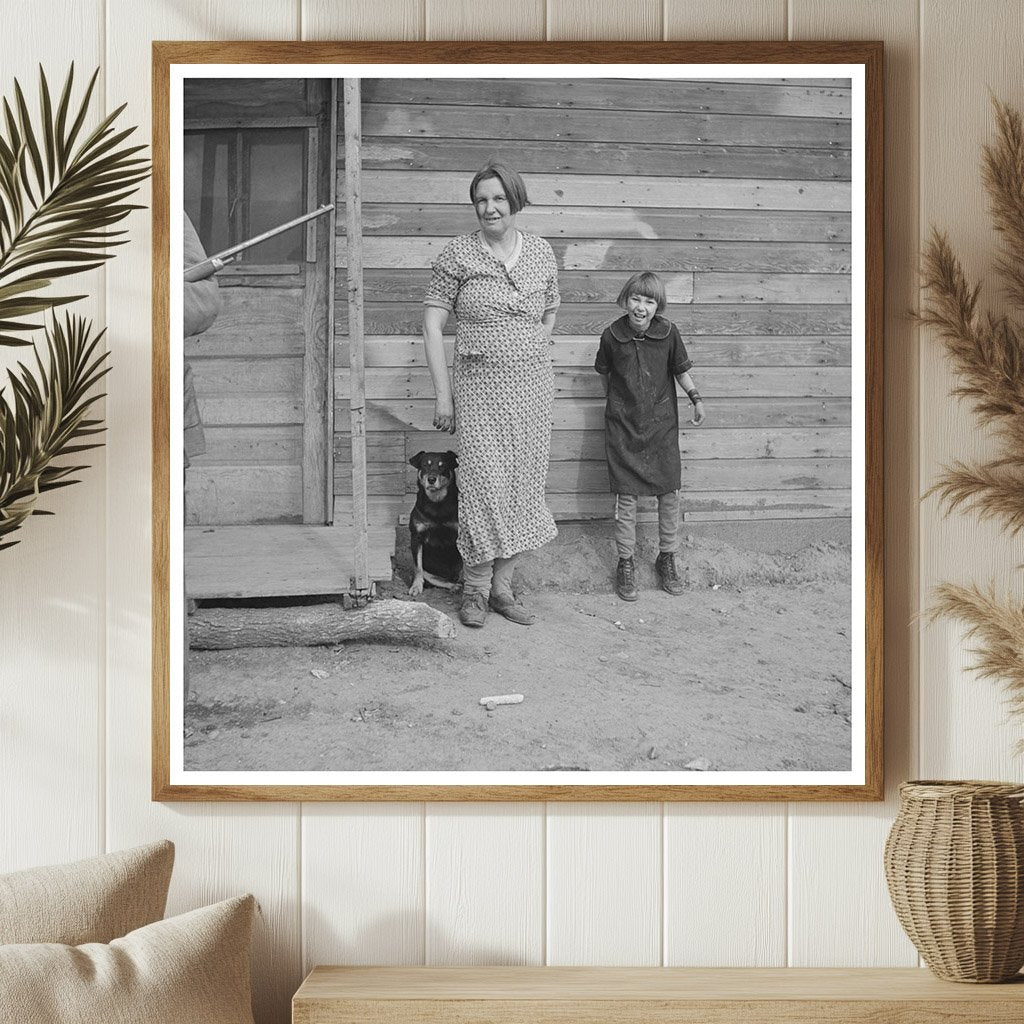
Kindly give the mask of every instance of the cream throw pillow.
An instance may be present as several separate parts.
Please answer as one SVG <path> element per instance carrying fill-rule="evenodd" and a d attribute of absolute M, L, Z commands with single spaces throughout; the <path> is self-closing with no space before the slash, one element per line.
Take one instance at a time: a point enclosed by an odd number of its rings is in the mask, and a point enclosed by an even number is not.
<path fill-rule="evenodd" d="M 255 902 L 248 894 L 152 924 L 105 945 L 96 943 L 75 946 L 51 944 L 0 945 L 0 1021 L 22 1024 L 253 1024 L 251 1009 L 250 941 Z"/>
<path fill-rule="evenodd" d="M 61 943 L 76 945 L 92 942 L 107 942 L 163 918 L 174 857 L 174 845 L 167 840 L 68 864 L 41 867 L 0 876 L 0 944 L 21 943 Z"/>

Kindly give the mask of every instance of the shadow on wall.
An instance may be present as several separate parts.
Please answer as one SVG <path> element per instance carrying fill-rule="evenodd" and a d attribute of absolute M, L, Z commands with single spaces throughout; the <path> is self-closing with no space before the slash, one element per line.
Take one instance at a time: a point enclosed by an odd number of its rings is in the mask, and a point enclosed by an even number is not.
<path fill-rule="evenodd" d="M 421 917 L 414 913 L 395 913 L 382 916 L 352 936 L 345 938 L 337 934 L 335 923 L 313 907 L 307 907 L 304 912 L 305 933 L 315 938 L 306 950 L 303 977 L 317 965 L 408 966 L 439 966 L 474 965 L 478 966 L 539 965 L 542 961 L 524 959 L 518 949 L 481 945 L 478 941 L 461 939 L 456 933 L 429 923 L 424 927 Z"/>

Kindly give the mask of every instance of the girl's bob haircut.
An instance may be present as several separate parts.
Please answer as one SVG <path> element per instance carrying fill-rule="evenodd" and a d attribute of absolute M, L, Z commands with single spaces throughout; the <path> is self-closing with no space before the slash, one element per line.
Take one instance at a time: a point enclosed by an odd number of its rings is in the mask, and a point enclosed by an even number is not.
<path fill-rule="evenodd" d="M 627 308 L 627 300 L 632 295 L 641 295 L 653 299 L 657 302 L 656 314 L 661 314 L 667 306 L 665 287 L 656 273 L 645 271 L 631 276 L 622 289 L 617 299 L 617 304 L 623 308 Z"/>
<path fill-rule="evenodd" d="M 470 185 L 469 192 L 471 203 L 476 204 L 476 188 L 482 181 L 493 178 L 498 180 L 501 184 L 506 197 L 509 201 L 511 214 L 518 214 L 529 202 L 525 184 L 519 173 L 504 164 L 496 162 L 489 162 L 475 174 Z"/>

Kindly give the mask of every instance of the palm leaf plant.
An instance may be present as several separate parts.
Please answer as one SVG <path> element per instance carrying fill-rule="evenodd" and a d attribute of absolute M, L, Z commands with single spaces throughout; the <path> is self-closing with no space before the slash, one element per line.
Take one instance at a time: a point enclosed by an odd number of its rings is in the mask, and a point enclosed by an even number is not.
<path fill-rule="evenodd" d="M 100 446 L 101 421 L 88 413 L 103 395 L 93 390 L 108 370 L 105 351 L 98 351 L 102 335 L 81 317 L 65 314 L 63 322 L 53 315 L 54 310 L 86 296 L 53 293 L 54 281 L 101 267 L 113 254 L 106 249 L 126 243 L 126 232 L 114 228 L 138 206 L 127 202 L 150 172 L 148 160 L 139 155 L 145 147 L 125 144 L 135 129 L 117 127 L 124 104 L 87 131 L 86 122 L 99 71 L 93 73 L 79 101 L 73 101 L 74 69 L 72 64 L 55 104 L 43 68 L 39 68 L 39 117 L 33 119 L 20 84 L 15 79 L 13 103 L 4 98 L 0 123 L 0 347 L 33 346 L 32 333 L 44 328 L 46 355 L 7 370 L 8 389 L 0 388 L 0 551 L 15 544 L 11 536 L 31 514 L 47 514 L 36 505 L 41 493 L 76 482 L 74 474 L 87 467 L 56 461 Z M 49 326 L 36 318 L 51 313 Z"/>
<path fill-rule="evenodd" d="M 101 420 L 87 418 L 88 411 L 103 396 L 92 388 L 110 369 L 103 365 L 107 353 L 95 354 L 103 333 L 94 334 L 90 322 L 66 314 L 63 324 L 56 320 L 45 330 L 49 361 L 44 365 L 37 352 L 35 372 L 19 362 L 18 370 L 8 373 L 14 402 L 0 401 L 0 551 L 17 543 L 7 538 L 32 514 L 49 514 L 35 506 L 40 493 L 77 482 L 72 475 L 88 467 L 81 465 L 56 464 L 54 460 L 99 447 L 100 441 L 88 439 L 102 432 Z"/>
<path fill-rule="evenodd" d="M 1024 325 L 1016 318 L 978 309 L 980 285 L 970 282 L 945 233 L 935 230 L 923 253 L 924 283 L 928 299 L 918 321 L 937 330 L 959 382 L 952 393 L 969 401 L 975 414 L 991 433 L 997 445 L 991 457 L 970 464 L 959 460 L 945 468 L 929 492 L 938 495 L 946 514 L 958 509 L 998 521 L 1012 538 L 1024 530 Z M 1024 607 L 1014 607 L 992 589 L 943 583 L 937 589 L 937 600 L 931 614 L 953 616 L 966 624 L 976 660 L 973 667 L 981 676 L 1003 680 L 1014 711 L 1024 714 Z M 1008 298 L 1013 304 L 1024 307 L 1024 126 L 1019 112 L 994 99 L 997 139 L 984 148 L 982 178 L 1002 245 L 994 266 Z"/>

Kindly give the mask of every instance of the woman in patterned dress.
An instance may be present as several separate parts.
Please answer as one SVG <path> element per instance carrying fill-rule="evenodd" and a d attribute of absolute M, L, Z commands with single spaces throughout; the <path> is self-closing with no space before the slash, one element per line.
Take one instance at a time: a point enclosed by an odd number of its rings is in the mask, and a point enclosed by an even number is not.
<path fill-rule="evenodd" d="M 464 560 L 464 593 L 460 619 L 468 626 L 483 626 L 489 608 L 525 626 L 536 619 L 513 595 L 512 577 L 516 556 L 550 541 L 558 531 L 544 499 L 550 447 L 553 388 L 550 341 L 559 300 L 556 265 L 551 246 L 542 238 L 516 229 L 516 215 L 527 203 L 526 188 L 518 172 L 492 162 L 476 173 L 469 190 L 481 230 L 452 239 L 437 257 L 426 296 L 423 333 L 428 364 L 436 396 L 434 427 L 450 432 L 460 429 L 459 476 L 460 499 L 458 548 Z M 457 320 L 452 380 L 445 359 L 442 330 L 451 312 Z"/>

